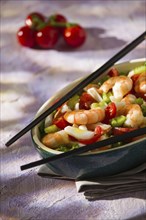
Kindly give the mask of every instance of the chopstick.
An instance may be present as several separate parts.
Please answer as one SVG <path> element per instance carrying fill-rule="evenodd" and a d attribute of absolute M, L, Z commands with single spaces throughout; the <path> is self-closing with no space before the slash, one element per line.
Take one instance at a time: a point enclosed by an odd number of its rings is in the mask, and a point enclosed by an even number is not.
<path fill-rule="evenodd" d="M 83 146 L 79 148 L 63 153 L 47 158 L 43 159 L 23 165 L 19 168 L 21 168 L 21 170 L 25 170 L 31 168 L 47 163 L 48 163 L 59 160 L 59 159 L 63 159 L 67 157 L 69 157 L 75 155 L 81 154 L 86 152 L 89 151 L 102 147 L 126 140 L 130 138 L 137 137 L 146 134 L 146 127 L 142 127 L 144 128 L 137 129 L 118 136 L 111 137 L 107 139 L 91 144 Z"/>
<path fill-rule="evenodd" d="M 146 38 L 146 31 L 139 36 L 125 47 L 119 52 L 110 59 L 102 66 L 98 69 L 92 73 L 71 90 L 57 102 L 48 109 L 35 119 L 29 124 L 14 136 L 5 144 L 7 147 L 11 145 L 21 137 L 35 126 L 44 119 L 56 109 L 60 106 L 70 98 L 87 85 L 94 80 L 104 72 L 110 68 L 112 66 L 120 59 L 133 49 L 139 44 Z"/>

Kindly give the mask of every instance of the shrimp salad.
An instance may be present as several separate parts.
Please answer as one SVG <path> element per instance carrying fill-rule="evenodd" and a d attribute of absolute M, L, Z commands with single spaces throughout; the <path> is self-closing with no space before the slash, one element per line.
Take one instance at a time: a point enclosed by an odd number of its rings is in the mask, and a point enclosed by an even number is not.
<path fill-rule="evenodd" d="M 90 84 L 77 94 L 75 95 L 46 118 L 43 124 L 40 128 L 41 132 L 41 141 L 46 147 L 63 152 L 94 143 L 112 136 L 123 134 L 123 133 L 146 126 L 146 63 L 142 66 L 140 66 L 127 73 L 121 73 L 115 68 L 111 68 L 108 72 L 106 76 L 104 76 L 99 80 Z M 104 150 L 117 147 L 129 142 L 129 140 L 124 140 L 126 141 L 116 143 L 116 144 L 104 147 L 97 150 Z"/>

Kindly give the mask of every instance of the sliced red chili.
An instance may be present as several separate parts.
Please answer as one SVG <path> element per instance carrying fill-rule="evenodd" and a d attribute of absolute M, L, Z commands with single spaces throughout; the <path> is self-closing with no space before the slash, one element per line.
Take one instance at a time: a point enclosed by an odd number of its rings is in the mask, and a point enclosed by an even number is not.
<path fill-rule="evenodd" d="M 78 140 L 79 142 L 86 145 L 94 143 L 100 138 L 103 133 L 103 131 L 101 127 L 99 126 L 98 125 L 95 129 L 95 134 L 91 139 L 83 140 L 82 139 Z"/>
<path fill-rule="evenodd" d="M 113 134 L 116 136 L 121 135 L 128 132 L 135 130 L 135 128 L 129 128 L 119 127 L 115 127 L 113 130 Z M 123 141 L 123 142 L 127 143 L 131 141 L 134 141 L 136 139 L 134 138 L 129 138 Z"/>
<path fill-rule="evenodd" d="M 99 135 L 95 134 L 91 139 L 83 140 L 81 139 L 77 140 L 81 143 L 85 145 L 91 144 L 95 142 L 99 139 Z"/>
<path fill-rule="evenodd" d="M 94 102 L 95 102 L 95 99 L 89 94 L 85 92 L 81 95 L 79 102 L 79 108 L 81 109 L 85 109 L 86 110 L 90 109 L 90 105 Z"/>
<path fill-rule="evenodd" d="M 112 68 L 108 73 L 109 76 L 112 77 L 119 76 L 119 73 L 117 69 L 116 68 Z"/>
<path fill-rule="evenodd" d="M 119 127 L 115 127 L 113 130 L 113 134 L 115 135 L 119 135 L 132 131 L 136 129 L 134 128 L 129 128 Z"/>
<path fill-rule="evenodd" d="M 135 84 L 135 83 L 139 77 L 141 75 L 139 74 L 134 74 L 131 78 L 134 84 Z"/>
<path fill-rule="evenodd" d="M 53 124 L 55 124 L 58 128 L 63 129 L 70 124 L 65 120 L 63 116 L 60 117 L 53 120 Z"/>
<path fill-rule="evenodd" d="M 105 109 L 105 116 L 104 123 L 109 123 L 110 119 L 114 118 L 116 116 L 116 112 L 117 112 L 115 103 L 111 102 L 112 103 L 109 103 Z"/>
<path fill-rule="evenodd" d="M 102 128 L 100 127 L 102 126 L 96 126 L 95 131 L 94 129 L 95 134 L 98 134 L 100 136 L 104 133 Z"/>

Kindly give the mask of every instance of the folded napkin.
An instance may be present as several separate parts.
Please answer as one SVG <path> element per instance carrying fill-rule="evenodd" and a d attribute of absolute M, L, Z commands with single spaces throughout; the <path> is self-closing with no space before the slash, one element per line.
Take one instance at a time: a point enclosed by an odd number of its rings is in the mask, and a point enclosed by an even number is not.
<path fill-rule="evenodd" d="M 85 180 L 75 180 L 75 184 L 77 189 L 77 192 L 81 192 L 84 193 L 85 198 L 89 200 L 96 200 L 103 199 L 107 197 L 123 194 L 131 192 L 135 192 L 145 190 L 146 178 L 146 163 L 143 164 L 133 169 L 113 176 L 92 178 Z M 38 175 L 45 177 L 60 179 L 69 180 L 74 180 L 69 178 L 57 175 L 52 171 L 45 165 L 44 165 L 38 170 Z"/>
<path fill-rule="evenodd" d="M 146 163 L 143 164 L 131 170 L 115 175 L 106 177 L 98 178 L 93 178 L 89 180 L 80 181 L 76 181 L 76 187 L 78 192 L 84 192 L 86 199 L 91 200 L 103 199 L 107 197 L 133 192 L 141 191 L 146 189 Z"/>

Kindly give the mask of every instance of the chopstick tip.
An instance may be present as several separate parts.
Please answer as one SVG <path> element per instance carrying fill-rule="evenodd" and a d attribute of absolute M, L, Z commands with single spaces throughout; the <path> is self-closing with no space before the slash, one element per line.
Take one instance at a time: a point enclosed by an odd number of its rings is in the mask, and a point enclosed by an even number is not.
<path fill-rule="evenodd" d="M 9 143 L 9 141 L 5 143 L 5 146 L 8 147 L 12 144 Z"/>

